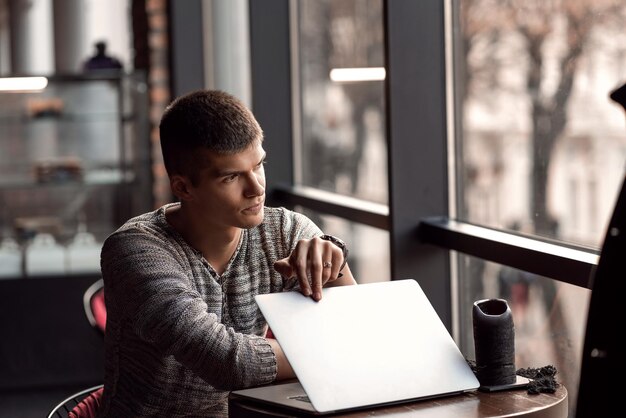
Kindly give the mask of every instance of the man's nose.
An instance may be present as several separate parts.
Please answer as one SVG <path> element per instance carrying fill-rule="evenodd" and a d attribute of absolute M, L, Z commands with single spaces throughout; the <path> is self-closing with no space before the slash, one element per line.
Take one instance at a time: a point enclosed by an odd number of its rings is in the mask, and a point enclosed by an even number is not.
<path fill-rule="evenodd" d="M 246 192 L 246 196 L 260 196 L 264 194 L 265 188 L 265 178 L 261 175 L 255 174 L 251 174 L 248 179 Z"/>

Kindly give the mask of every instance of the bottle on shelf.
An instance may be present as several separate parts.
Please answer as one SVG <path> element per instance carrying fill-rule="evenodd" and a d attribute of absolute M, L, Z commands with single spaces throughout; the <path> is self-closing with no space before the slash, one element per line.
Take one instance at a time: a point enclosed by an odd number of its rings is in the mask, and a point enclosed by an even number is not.
<path fill-rule="evenodd" d="M 94 235 L 87 231 L 85 224 L 81 221 L 76 234 L 66 248 L 67 266 L 67 272 L 73 274 L 100 273 L 100 255 L 102 244 L 97 241 Z"/>
<path fill-rule="evenodd" d="M 0 279 L 17 278 L 22 276 L 22 251 L 20 246 L 16 240 L 9 236 L 5 236 L 0 242 Z"/>
<path fill-rule="evenodd" d="M 38 276 L 49 276 L 62 275 L 66 273 L 65 248 L 57 242 L 53 235 L 48 233 L 37 233 L 32 240 L 26 247 L 25 254 L 25 275 L 29 277 Z"/>

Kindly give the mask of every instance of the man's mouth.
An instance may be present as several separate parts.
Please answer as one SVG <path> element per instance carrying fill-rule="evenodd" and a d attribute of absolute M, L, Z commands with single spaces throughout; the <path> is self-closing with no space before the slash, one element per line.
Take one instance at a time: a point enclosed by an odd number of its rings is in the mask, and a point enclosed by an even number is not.
<path fill-rule="evenodd" d="M 249 207 L 243 210 L 246 212 L 251 212 L 255 213 L 260 211 L 263 207 L 263 200 L 255 205 Z"/>

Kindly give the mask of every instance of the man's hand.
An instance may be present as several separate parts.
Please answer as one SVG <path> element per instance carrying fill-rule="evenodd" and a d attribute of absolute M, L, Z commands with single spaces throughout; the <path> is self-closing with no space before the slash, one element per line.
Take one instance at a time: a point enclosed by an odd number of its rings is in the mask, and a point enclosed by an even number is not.
<path fill-rule="evenodd" d="M 322 293 L 322 287 L 356 283 L 346 264 L 341 276 L 339 271 L 344 261 L 342 250 L 332 242 L 315 237 L 316 238 L 300 240 L 289 257 L 276 261 L 273 266 L 284 278 L 298 277 L 301 293 L 306 296 L 312 296 L 314 300 L 320 301 Z"/>

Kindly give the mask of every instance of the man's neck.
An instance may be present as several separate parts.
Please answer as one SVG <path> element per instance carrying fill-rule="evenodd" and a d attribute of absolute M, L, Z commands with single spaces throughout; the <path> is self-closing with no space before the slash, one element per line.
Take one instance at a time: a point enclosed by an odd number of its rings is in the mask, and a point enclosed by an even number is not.
<path fill-rule="evenodd" d="M 168 222 L 185 240 L 190 246 L 201 252 L 204 258 L 208 261 L 218 274 L 222 274 L 235 251 L 239 243 L 243 229 L 235 227 L 221 228 L 213 224 L 208 223 L 204 220 L 196 216 L 185 208 L 184 205 L 171 207 L 166 214 Z"/>

